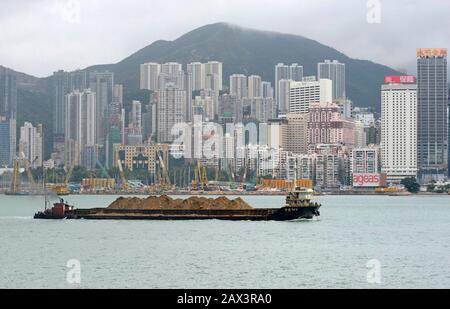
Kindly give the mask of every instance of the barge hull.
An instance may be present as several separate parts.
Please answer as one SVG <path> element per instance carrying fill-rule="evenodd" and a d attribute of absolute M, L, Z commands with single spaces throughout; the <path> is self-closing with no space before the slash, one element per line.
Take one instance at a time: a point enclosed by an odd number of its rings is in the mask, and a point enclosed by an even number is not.
<path fill-rule="evenodd" d="M 173 220 L 216 220 L 239 221 L 289 221 L 301 219 L 311 219 L 320 215 L 319 210 L 320 207 L 300 207 L 296 208 L 290 207 L 285 207 L 280 209 L 263 209 L 241 210 L 142 210 L 104 209 L 78 209 L 65 213 L 62 218 L 48 217 L 36 217 L 36 219 L 65 219 L 106 220 L 164 220 L 168 221 Z"/>

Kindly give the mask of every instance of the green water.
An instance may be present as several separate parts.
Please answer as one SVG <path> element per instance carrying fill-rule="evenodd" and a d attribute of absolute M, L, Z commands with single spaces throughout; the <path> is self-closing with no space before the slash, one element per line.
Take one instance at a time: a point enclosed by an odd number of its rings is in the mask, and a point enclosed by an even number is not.
<path fill-rule="evenodd" d="M 434 197 L 333 196 L 317 198 L 323 204 L 321 220 L 308 222 L 244 222 L 200 221 L 171 222 L 145 221 L 41 221 L 32 219 L 33 214 L 44 206 L 42 198 L 0 196 L 0 288 L 450 288 L 450 196 Z M 114 200 L 115 196 L 70 196 L 68 201 L 80 208 L 104 207 Z M 243 197 L 255 207 L 282 207 L 283 197 Z M 71 284 L 66 279 L 68 271 L 67 261 L 75 259 L 80 262 L 80 284 Z M 376 259 L 381 265 L 379 271 L 381 283 L 368 283 L 368 261 Z"/>

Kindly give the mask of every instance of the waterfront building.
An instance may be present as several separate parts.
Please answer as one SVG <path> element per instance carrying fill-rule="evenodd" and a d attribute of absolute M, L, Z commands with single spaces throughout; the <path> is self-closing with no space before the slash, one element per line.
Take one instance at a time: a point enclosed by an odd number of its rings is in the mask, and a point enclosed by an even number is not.
<path fill-rule="evenodd" d="M 417 150 L 417 156 L 420 179 L 424 183 L 446 179 L 448 167 L 448 118 L 447 114 L 448 98 L 447 49 L 418 49 L 417 52 L 417 119 L 418 123 Z"/>
<path fill-rule="evenodd" d="M 382 173 L 385 173 L 389 182 L 395 182 L 399 183 L 402 179 L 417 176 L 418 167 L 417 156 L 417 140 L 418 112 L 417 89 L 416 78 L 413 76 L 399 76 L 397 77 L 386 77 L 381 91 L 382 101 L 381 123 Z"/>
<path fill-rule="evenodd" d="M 140 170 L 147 171 L 151 174 L 155 174 L 157 172 L 159 157 L 163 160 L 166 169 L 169 169 L 169 153 L 170 145 L 166 144 L 142 145 L 126 145 L 114 144 L 114 166 L 117 168 L 120 162 L 123 168 L 132 171 Z"/>
<path fill-rule="evenodd" d="M 379 147 L 367 147 L 365 148 L 356 148 L 351 151 L 351 166 L 350 164 L 351 170 L 351 174 L 379 174 L 380 170 L 379 162 L 380 164 Z"/>

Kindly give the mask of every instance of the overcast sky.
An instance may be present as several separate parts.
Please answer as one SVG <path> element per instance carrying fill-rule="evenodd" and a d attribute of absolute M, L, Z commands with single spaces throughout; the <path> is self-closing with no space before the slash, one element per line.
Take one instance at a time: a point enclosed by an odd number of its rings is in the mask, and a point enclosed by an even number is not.
<path fill-rule="evenodd" d="M 414 74 L 415 52 L 416 47 L 450 47 L 450 1 L 439 0 L 251 0 L 0 0 L 0 64 L 36 76 L 46 76 L 59 69 L 72 70 L 95 64 L 118 62 L 132 53 L 158 39 L 173 40 L 187 32 L 203 25 L 218 22 L 227 22 L 246 27 L 303 35 L 335 48 L 354 58 L 368 59 L 399 69 L 407 69 Z M 379 17 L 377 3 L 381 3 Z"/>

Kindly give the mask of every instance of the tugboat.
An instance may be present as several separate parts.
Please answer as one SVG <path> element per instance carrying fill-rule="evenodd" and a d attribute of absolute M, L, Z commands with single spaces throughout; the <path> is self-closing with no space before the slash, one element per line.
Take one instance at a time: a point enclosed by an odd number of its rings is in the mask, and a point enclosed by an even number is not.
<path fill-rule="evenodd" d="M 295 190 L 289 192 L 286 198 L 286 207 L 299 208 L 311 208 L 313 216 L 312 215 L 311 219 L 315 216 L 319 217 L 320 215 L 319 208 L 320 210 L 321 204 L 313 202 L 314 190 L 305 188 L 301 188 L 297 187 Z"/>
<path fill-rule="evenodd" d="M 54 203 L 52 208 L 46 208 L 43 212 L 41 211 L 37 213 L 34 215 L 34 219 L 63 219 L 67 218 L 69 214 L 73 212 L 75 208 L 64 201 L 64 199 L 60 198 L 58 203 Z"/>

